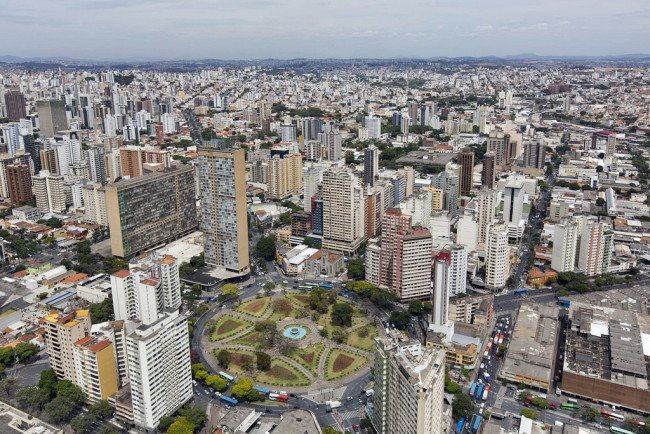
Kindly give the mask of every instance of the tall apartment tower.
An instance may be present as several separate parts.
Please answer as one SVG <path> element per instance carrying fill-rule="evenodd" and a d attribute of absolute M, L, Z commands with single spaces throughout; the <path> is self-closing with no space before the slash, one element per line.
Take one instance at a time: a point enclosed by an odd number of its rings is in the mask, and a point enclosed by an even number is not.
<path fill-rule="evenodd" d="M 574 271 L 576 259 L 577 248 L 577 244 L 579 236 L 578 225 L 569 219 L 564 219 L 561 223 L 556 225 L 553 236 L 553 250 L 551 268 L 558 272 L 565 272 Z"/>
<path fill-rule="evenodd" d="M 36 102 L 36 108 L 38 115 L 41 134 L 47 137 L 53 137 L 57 132 L 69 129 L 66 114 L 65 104 L 63 100 L 40 100 Z"/>
<path fill-rule="evenodd" d="M 114 345 L 110 340 L 94 336 L 85 336 L 74 343 L 72 352 L 74 361 L 76 384 L 84 391 L 87 396 L 88 401 L 92 403 L 101 400 L 106 400 L 118 390 L 118 376 L 116 364 Z"/>
<path fill-rule="evenodd" d="M 155 430 L 163 416 L 170 415 L 192 398 L 193 392 L 188 329 L 186 317 L 179 314 L 177 310 L 167 309 L 156 322 L 139 326 L 127 338 L 127 352 L 134 419 L 134 424 L 147 431 Z"/>
<path fill-rule="evenodd" d="M 309 162 L 309 166 L 303 166 L 303 175 L 304 211 L 311 213 L 311 198 L 317 195 L 322 181 L 323 169 Z"/>
<path fill-rule="evenodd" d="M 32 197 L 31 176 L 29 166 L 18 164 L 6 166 L 6 174 L 10 200 L 12 205 L 16 206 L 22 203 L 28 203 L 32 201 L 33 195 Z"/>
<path fill-rule="evenodd" d="M 617 139 L 615 134 L 611 134 L 607 136 L 606 152 L 606 156 L 611 157 L 613 157 L 616 151 L 616 149 Z"/>
<path fill-rule="evenodd" d="M 12 90 L 5 93 L 4 97 L 6 108 L 6 117 L 11 121 L 15 122 L 27 118 L 27 114 L 24 94 L 18 91 Z"/>
<path fill-rule="evenodd" d="M 426 347 L 415 341 L 399 341 L 388 338 L 376 338 L 374 355 L 375 381 L 374 409 L 370 415 L 373 426 L 378 434 L 426 434 L 443 432 L 443 411 L 445 364 L 445 356 L 443 351 L 430 347 Z"/>
<path fill-rule="evenodd" d="M 144 175 L 143 160 L 143 148 L 136 146 L 127 146 L 119 149 L 120 161 L 122 176 L 134 178 Z"/>
<path fill-rule="evenodd" d="M 198 154 L 200 191 L 201 195 L 201 228 L 204 238 L 205 260 L 207 264 L 238 273 L 248 272 L 249 266 L 248 236 L 246 194 L 245 153 L 244 149 L 228 150 L 206 147 L 200 147 Z"/>
<path fill-rule="evenodd" d="M 87 183 L 82 187 L 82 191 L 85 214 L 85 220 L 107 227 L 108 225 L 108 217 L 106 203 L 106 190 L 100 183 Z"/>
<path fill-rule="evenodd" d="M 323 248 L 349 253 L 357 250 L 365 237 L 364 224 L 364 206 L 363 193 L 358 179 L 349 169 L 333 168 L 323 172 L 322 191 L 323 215 Z"/>
<path fill-rule="evenodd" d="M 280 128 L 281 136 L 281 140 L 284 142 L 295 142 L 297 138 L 297 127 L 294 125 L 281 125 Z"/>
<path fill-rule="evenodd" d="M 373 186 L 378 173 L 379 160 L 378 159 L 378 149 L 375 145 L 370 145 L 369 147 L 364 149 L 364 168 L 363 181 L 366 186 Z"/>
<path fill-rule="evenodd" d="M 474 154 L 469 148 L 465 147 L 461 151 L 457 156 L 458 163 L 460 166 L 460 191 L 461 195 L 469 194 L 472 189 L 473 185 Z"/>
<path fill-rule="evenodd" d="M 371 116 L 364 118 L 365 127 L 368 131 L 368 139 L 377 139 L 381 137 L 381 119 Z"/>
<path fill-rule="evenodd" d="M 181 304 L 180 282 L 178 260 L 171 255 L 158 256 L 153 253 L 131 262 L 129 270 L 120 270 L 111 276 L 112 297 L 116 319 L 125 320 L 138 320 L 145 324 L 150 324 L 156 321 L 164 309 L 178 309 Z"/>
<path fill-rule="evenodd" d="M 458 207 L 459 177 L 457 176 L 445 171 L 433 177 L 432 178 L 434 188 L 443 190 L 444 194 L 443 199 L 443 209 L 449 212 L 450 216 L 453 218 L 457 215 Z"/>
<path fill-rule="evenodd" d="M 102 185 L 107 183 L 106 168 L 106 161 L 104 147 L 100 144 L 95 146 L 91 146 L 86 152 L 86 159 L 89 167 L 90 177 L 91 180 Z"/>
<path fill-rule="evenodd" d="M 486 242 L 489 225 L 494 221 L 496 203 L 497 193 L 496 191 L 484 188 L 479 192 L 478 199 L 478 244 L 485 244 Z"/>
<path fill-rule="evenodd" d="M 407 103 L 408 115 L 412 121 L 413 125 L 418 123 L 418 105 L 417 101 L 408 101 Z"/>
<path fill-rule="evenodd" d="M 495 166 L 496 156 L 495 152 L 485 153 L 484 157 L 482 173 L 482 185 L 490 189 L 494 188 L 496 181 L 496 168 Z"/>
<path fill-rule="evenodd" d="M 140 177 L 121 181 L 105 186 L 108 221 L 110 232 L 112 255 L 119 257 L 129 257 L 188 233 L 196 228 L 198 224 L 195 202 L 194 174 L 191 165 L 174 169 L 168 168 Z"/>
<path fill-rule="evenodd" d="M 517 226 L 522 219 L 524 197 L 525 193 L 524 188 L 524 181 L 520 178 L 513 179 L 509 179 L 505 186 L 504 201 L 504 209 L 503 218 L 506 223 Z"/>
<path fill-rule="evenodd" d="M 486 270 L 485 283 L 487 288 L 494 289 L 500 289 L 504 287 L 507 279 L 507 275 L 509 270 L 508 265 L 508 245 L 507 226 L 503 224 L 490 225 L 487 235 L 485 251 L 486 251 Z"/>
<path fill-rule="evenodd" d="M 545 166 L 546 150 L 546 144 L 541 141 L 538 140 L 534 141 L 528 141 L 524 143 L 524 154 L 523 161 L 524 167 L 529 168 L 534 168 L 538 169 L 543 170 Z"/>
<path fill-rule="evenodd" d="M 467 273 L 468 253 L 466 247 L 457 245 L 452 247 L 450 251 L 449 274 L 449 290 L 450 296 L 456 296 L 460 294 L 464 294 L 466 291 Z"/>
<path fill-rule="evenodd" d="M 302 192 L 303 185 L 302 156 L 297 153 L 282 156 L 276 155 L 268 161 L 268 194 L 271 199 L 284 199 Z"/>
<path fill-rule="evenodd" d="M 42 214 L 53 213 L 57 213 L 61 214 L 65 212 L 67 208 L 66 203 L 66 196 L 63 184 L 64 180 L 63 176 L 54 175 L 45 170 L 32 177 L 32 190 L 36 199 L 36 206 Z"/>
<path fill-rule="evenodd" d="M 76 372 L 73 353 L 74 349 L 73 344 L 90 333 L 91 323 L 88 310 L 79 310 L 68 313 L 54 313 L 47 315 L 43 318 L 43 325 L 45 329 L 45 335 L 44 337 L 49 358 L 50 367 L 56 374 L 59 380 L 67 379 L 76 384 Z"/>
<path fill-rule="evenodd" d="M 432 302 L 433 306 L 432 313 L 431 324 L 438 326 L 446 325 L 448 319 L 449 289 L 449 273 L 450 257 L 449 252 L 442 251 L 435 260 L 433 266 L 433 273 Z"/>
<path fill-rule="evenodd" d="M 487 140 L 486 153 L 491 153 L 492 151 L 495 155 L 495 165 L 502 168 L 508 166 L 510 163 L 511 146 L 510 135 L 499 132 L 495 132 L 490 134 Z"/>
<path fill-rule="evenodd" d="M 578 263 L 578 269 L 585 272 L 586 275 L 591 276 L 609 272 L 613 245 L 613 232 L 605 225 L 592 218 L 585 217 L 582 224 L 582 231 L 580 241 L 580 247 Z"/>
<path fill-rule="evenodd" d="M 342 156 L 342 135 L 337 131 L 332 130 L 327 133 L 321 133 L 321 144 L 324 145 L 327 150 L 327 159 L 333 161 L 338 161 Z"/>
<path fill-rule="evenodd" d="M 393 208 L 386 211 L 383 215 L 381 221 L 381 247 L 379 259 L 379 285 L 386 286 L 397 292 L 398 290 L 402 265 L 402 258 L 400 254 L 402 238 L 405 236 L 411 227 L 411 215 L 404 213 L 398 208 Z"/>

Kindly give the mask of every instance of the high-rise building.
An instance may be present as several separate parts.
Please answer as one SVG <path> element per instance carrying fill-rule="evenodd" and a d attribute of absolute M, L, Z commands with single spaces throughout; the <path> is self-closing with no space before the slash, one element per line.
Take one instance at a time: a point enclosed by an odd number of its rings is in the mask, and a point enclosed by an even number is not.
<path fill-rule="evenodd" d="M 108 226 L 108 217 L 106 203 L 106 190 L 100 183 L 87 183 L 82 187 L 82 191 L 85 215 L 86 220 L 100 225 L 106 227 Z"/>
<path fill-rule="evenodd" d="M 464 246 L 455 245 L 450 250 L 449 275 L 449 290 L 450 296 L 457 296 L 466 292 L 467 274 L 468 252 Z"/>
<path fill-rule="evenodd" d="M 530 168 L 534 168 L 538 169 L 543 170 L 545 166 L 546 150 L 546 145 L 544 142 L 537 140 L 533 141 L 528 141 L 524 143 L 524 154 L 523 161 L 524 167 Z"/>
<path fill-rule="evenodd" d="M 511 146 L 510 139 L 510 135 L 499 132 L 495 132 L 490 134 L 487 140 L 486 153 L 494 152 L 495 156 L 495 165 L 505 169 L 510 163 Z"/>
<path fill-rule="evenodd" d="M 364 169 L 363 180 L 365 185 L 370 186 L 374 185 L 375 180 L 377 176 L 379 163 L 378 156 L 378 149 L 375 145 L 370 145 L 369 147 L 364 149 Z"/>
<path fill-rule="evenodd" d="M 432 303 L 433 307 L 432 311 L 431 324 L 437 326 L 442 326 L 446 325 L 448 320 L 449 290 L 449 272 L 450 256 L 448 251 L 442 251 L 436 258 L 433 265 Z"/>
<path fill-rule="evenodd" d="M 397 208 L 391 208 L 384 213 L 381 220 L 381 247 L 379 264 L 380 268 L 379 273 L 379 284 L 387 287 L 397 292 L 401 275 L 402 259 L 400 252 L 401 241 L 411 227 L 411 215 L 403 212 Z"/>
<path fill-rule="evenodd" d="M 160 118 L 163 128 L 163 132 L 166 134 L 173 134 L 177 132 L 176 125 L 176 123 L 174 115 L 170 113 L 163 113 Z"/>
<path fill-rule="evenodd" d="M 364 124 L 365 128 L 367 128 L 368 132 L 368 139 L 377 139 L 381 137 L 381 119 L 370 116 L 371 117 L 365 117 Z"/>
<path fill-rule="evenodd" d="M 323 235 L 323 201 L 321 197 L 314 196 L 311 200 L 311 210 L 312 220 L 311 224 L 314 235 Z"/>
<path fill-rule="evenodd" d="M 31 175 L 29 166 L 18 164 L 13 165 L 6 166 L 6 173 L 9 195 L 12 205 L 16 206 L 22 203 L 28 203 L 32 201 Z"/>
<path fill-rule="evenodd" d="M 34 173 L 39 173 L 42 169 L 40 157 L 40 152 L 44 146 L 43 142 L 35 139 L 33 135 L 29 134 L 23 136 L 23 140 L 25 152 L 27 154 L 29 154 L 33 162 L 34 169 Z"/>
<path fill-rule="evenodd" d="M 73 353 L 74 349 L 73 344 L 90 333 L 91 324 L 89 310 L 78 310 L 67 313 L 53 313 L 46 315 L 43 319 L 43 324 L 45 331 L 44 339 L 49 357 L 49 364 L 59 380 L 67 379 L 76 384 L 76 372 Z"/>
<path fill-rule="evenodd" d="M 578 224 L 569 219 L 565 219 L 561 223 L 556 225 L 553 236 L 553 248 L 551 268 L 558 272 L 574 272 L 577 249 L 577 242 L 579 237 Z"/>
<path fill-rule="evenodd" d="M 407 104 L 408 115 L 412 121 L 413 125 L 418 123 L 418 108 L 419 106 L 417 101 L 408 101 Z"/>
<path fill-rule="evenodd" d="M 198 224 L 195 202 L 195 191 L 192 166 L 186 166 L 174 169 L 168 168 L 147 175 L 118 182 L 106 186 L 106 200 L 112 252 L 113 256 L 122 257 L 130 257 L 161 243 L 168 241 L 194 230 Z"/>
<path fill-rule="evenodd" d="M 365 237 L 364 224 L 364 209 L 363 192 L 358 179 L 350 170 L 338 168 L 331 168 L 323 173 L 322 190 L 323 214 L 323 248 L 347 253 L 356 252 Z"/>
<path fill-rule="evenodd" d="M 598 222 L 595 218 L 585 217 L 582 223 L 582 231 L 580 239 L 580 247 L 578 263 L 578 270 L 584 271 L 586 275 L 591 276 L 609 272 L 613 247 L 613 232 L 604 224 Z"/>
<path fill-rule="evenodd" d="M 102 184 L 106 184 L 107 180 L 106 175 L 106 161 L 104 147 L 101 145 L 96 145 L 88 148 L 86 152 L 86 159 L 89 167 L 90 179 L 95 182 Z"/>
<path fill-rule="evenodd" d="M 11 156 L 16 155 L 19 150 L 24 149 L 24 144 L 22 135 L 20 133 L 20 124 L 16 122 L 7 124 L 1 126 L 3 141 L 4 145 L 6 145 L 6 152 Z"/>
<path fill-rule="evenodd" d="M 478 197 L 478 244 L 486 244 L 487 233 L 489 226 L 494 219 L 495 215 L 497 192 L 489 189 L 484 188 L 480 190 Z"/>
<path fill-rule="evenodd" d="M 461 151 L 457 156 L 458 163 L 460 166 L 460 192 L 462 195 L 470 193 L 472 189 L 473 185 L 474 156 L 474 154 L 469 148 L 465 147 Z"/>
<path fill-rule="evenodd" d="M 613 157 L 616 151 L 617 139 L 615 134 L 611 134 L 607 136 L 606 152 L 606 156 L 611 157 Z"/>
<path fill-rule="evenodd" d="M 144 174 L 143 162 L 144 158 L 143 156 L 144 148 L 137 146 L 128 146 L 119 149 L 120 159 L 120 165 L 123 178 L 124 177 L 129 177 L 133 178 L 141 176 Z"/>
<path fill-rule="evenodd" d="M 524 197 L 525 193 L 523 179 L 519 178 L 509 179 L 505 186 L 504 201 L 504 207 L 503 220 L 510 225 L 518 225 L 522 219 Z"/>
<path fill-rule="evenodd" d="M 443 209 L 449 212 L 450 216 L 453 218 L 457 215 L 458 207 L 459 180 L 458 176 L 450 174 L 450 173 L 446 171 L 432 177 L 432 186 L 437 189 L 443 190 L 444 194 L 443 199 Z"/>
<path fill-rule="evenodd" d="M 4 97 L 6 108 L 6 117 L 11 121 L 18 121 L 27 117 L 26 107 L 24 94 L 18 91 L 12 90 L 5 93 Z"/>
<path fill-rule="evenodd" d="M 268 196 L 272 199 L 284 199 L 293 195 L 301 194 L 303 185 L 302 157 L 299 153 L 294 153 L 283 156 L 276 155 L 268 161 Z"/>
<path fill-rule="evenodd" d="M 297 127 L 294 125 L 281 125 L 280 128 L 281 136 L 281 140 L 284 142 L 295 142 L 297 138 Z"/>
<path fill-rule="evenodd" d="M 40 100 L 36 102 L 36 108 L 38 115 L 41 135 L 45 135 L 47 137 L 53 137 L 57 132 L 69 129 L 66 114 L 65 102 L 62 100 Z"/>
<path fill-rule="evenodd" d="M 377 434 L 424 434 L 444 432 L 443 423 L 443 412 L 445 365 L 445 352 L 433 347 L 426 347 L 415 341 L 400 341 L 388 338 L 376 338 L 374 363 L 375 379 L 373 405 L 367 409 L 373 426 Z"/>
<path fill-rule="evenodd" d="M 342 158 L 342 135 L 337 131 L 332 130 L 327 133 L 323 133 L 319 134 L 321 143 L 327 151 L 327 159 L 332 161 L 336 161 Z"/>
<path fill-rule="evenodd" d="M 482 180 L 482 185 L 490 189 L 494 188 L 496 181 L 496 166 L 495 168 L 496 160 L 496 153 L 491 152 L 485 154 L 483 163 Z"/>
<path fill-rule="evenodd" d="M 206 264 L 223 268 L 233 272 L 240 273 L 247 272 L 249 267 L 248 235 L 246 194 L 245 151 L 241 149 L 225 150 L 207 147 L 200 147 L 198 154 L 200 191 L 201 195 L 201 228 L 203 232 Z"/>
<path fill-rule="evenodd" d="M 311 198 L 317 195 L 322 181 L 322 177 L 323 169 L 309 162 L 309 166 L 303 166 L 303 184 L 304 204 L 303 211 L 311 213 Z"/>
<path fill-rule="evenodd" d="M 64 189 L 64 180 L 63 176 L 50 174 L 48 171 L 43 170 L 39 174 L 32 177 L 32 190 L 36 200 L 36 206 L 42 214 L 53 213 L 57 213 L 61 214 L 65 212 L 67 208 L 66 203 L 66 195 Z"/>
<path fill-rule="evenodd" d="M 178 310 L 168 309 L 154 323 L 140 325 L 127 338 L 127 352 L 134 422 L 139 427 L 148 431 L 155 430 L 161 418 L 170 415 L 192 398 L 193 392 L 187 317 L 179 314 Z"/>
<path fill-rule="evenodd" d="M 466 247 L 468 251 L 472 252 L 477 250 L 478 240 L 478 219 L 471 215 L 463 215 L 459 217 L 457 225 L 457 243 Z"/>
<path fill-rule="evenodd" d="M 508 245 L 507 226 L 504 224 L 494 224 L 489 227 L 487 235 L 485 250 L 486 271 L 485 280 L 486 287 L 495 290 L 504 288 L 509 270 L 508 263 Z"/>
<path fill-rule="evenodd" d="M 101 337 L 93 336 L 86 336 L 74 342 L 72 348 L 73 357 L 76 374 L 76 379 L 75 383 L 80 387 L 87 396 L 87 400 L 92 403 L 101 400 L 105 400 L 118 390 L 118 375 L 114 351 L 115 351 L 113 343 L 109 340 Z"/>
<path fill-rule="evenodd" d="M 157 320 L 164 309 L 178 309 L 181 304 L 179 269 L 178 259 L 169 255 L 159 256 L 155 254 L 149 254 L 131 262 L 129 270 L 120 270 L 111 276 L 112 297 L 116 319 L 138 320 L 145 324 L 150 324 Z"/>

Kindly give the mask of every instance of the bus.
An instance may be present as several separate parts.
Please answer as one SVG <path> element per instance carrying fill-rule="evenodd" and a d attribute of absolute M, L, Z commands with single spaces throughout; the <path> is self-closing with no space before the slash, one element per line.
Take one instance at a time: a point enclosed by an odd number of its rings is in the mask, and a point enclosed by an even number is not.
<path fill-rule="evenodd" d="M 236 406 L 238 403 L 238 401 L 236 399 L 227 397 L 228 396 L 222 395 L 220 397 L 220 401 L 232 406 Z"/>
<path fill-rule="evenodd" d="M 219 373 L 218 371 L 218 376 L 226 380 L 230 384 L 234 382 L 234 377 L 233 377 L 222 371 L 220 371 Z"/>
<path fill-rule="evenodd" d="M 320 283 L 319 286 L 326 289 L 332 289 L 333 285 L 324 283 Z"/>
<path fill-rule="evenodd" d="M 320 285 L 316 283 L 305 282 L 304 285 L 307 286 L 314 288 L 314 287 L 318 287 Z"/>
<path fill-rule="evenodd" d="M 489 384 L 487 387 L 486 385 L 483 391 L 483 394 L 481 398 L 484 401 L 488 400 L 487 399 L 488 393 L 490 389 L 490 388 Z"/>
<path fill-rule="evenodd" d="M 298 289 L 308 291 L 309 291 L 313 288 L 311 286 L 301 285 L 298 288 Z"/>
<path fill-rule="evenodd" d="M 277 401 L 280 402 L 287 402 L 288 400 L 288 395 L 280 394 L 277 397 Z"/>
<path fill-rule="evenodd" d="M 462 417 L 456 425 L 455 434 L 461 434 L 462 432 L 465 421 L 464 417 L 463 419 Z"/>
<path fill-rule="evenodd" d="M 477 384 L 478 383 L 474 382 L 471 387 L 470 390 L 469 395 L 470 397 L 474 397 L 477 388 Z"/>
<path fill-rule="evenodd" d="M 561 409 L 566 410 L 573 411 L 578 410 L 580 409 L 579 405 L 572 403 L 562 403 L 560 407 Z"/>
<path fill-rule="evenodd" d="M 523 295 L 527 294 L 527 290 L 526 288 L 522 288 L 522 289 L 515 290 L 514 293 L 516 295 Z"/>
<path fill-rule="evenodd" d="M 477 390 L 475 394 L 476 400 L 481 399 L 483 393 L 484 387 L 484 385 L 482 384 L 480 385 L 479 385 Z"/>
<path fill-rule="evenodd" d="M 477 416 L 472 427 L 472 433 L 477 433 L 479 429 L 482 420 L 481 416 Z"/>
<path fill-rule="evenodd" d="M 602 417 L 607 419 L 616 420 L 622 422 L 626 419 L 624 417 L 622 414 L 614 413 L 605 410 L 601 410 L 601 415 Z"/>
<path fill-rule="evenodd" d="M 270 392 L 269 390 L 255 387 L 252 388 L 257 391 L 259 395 L 263 396 L 267 396 L 271 393 Z"/>
<path fill-rule="evenodd" d="M 634 434 L 634 432 L 613 426 L 610 429 L 610 433 L 619 434 Z"/>

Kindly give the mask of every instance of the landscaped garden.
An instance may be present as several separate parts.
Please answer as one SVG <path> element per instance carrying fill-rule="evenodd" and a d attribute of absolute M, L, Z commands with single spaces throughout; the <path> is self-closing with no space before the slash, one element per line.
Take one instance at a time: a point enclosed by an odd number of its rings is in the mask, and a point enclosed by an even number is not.
<path fill-rule="evenodd" d="M 278 386 L 306 386 L 312 383 L 302 372 L 283 360 L 274 357 L 271 362 L 271 368 L 266 371 L 258 371 L 256 375 L 253 377 L 254 381 L 266 384 Z"/>
<path fill-rule="evenodd" d="M 254 325 L 251 321 L 250 321 L 235 317 L 231 315 L 226 314 L 219 317 L 212 330 L 210 336 L 210 341 L 219 341 L 234 335 Z"/>
<path fill-rule="evenodd" d="M 318 376 L 318 368 L 321 357 L 326 347 L 323 343 L 309 345 L 305 348 L 294 350 L 287 356 L 296 361 L 301 365 L 311 372 L 314 376 Z"/>
<path fill-rule="evenodd" d="M 360 369 L 368 360 L 366 357 L 336 348 L 329 352 L 325 365 L 325 378 L 328 380 L 334 380 L 348 375 Z"/>
<path fill-rule="evenodd" d="M 374 350 L 374 340 L 378 335 L 378 331 L 376 325 L 369 324 L 358 328 L 348 334 L 347 337 L 346 343 L 350 346 L 366 351 L 371 352 Z"/>
<path fill-rule="evenodd" d="M 269 307 L 270 306 L 271 298 L 269 297 L 262 297 L 264 298 L 254 299 L 243 303 L 234 310 L 243 314 L 252 316 L 258 318 L 262 317 Z"/>

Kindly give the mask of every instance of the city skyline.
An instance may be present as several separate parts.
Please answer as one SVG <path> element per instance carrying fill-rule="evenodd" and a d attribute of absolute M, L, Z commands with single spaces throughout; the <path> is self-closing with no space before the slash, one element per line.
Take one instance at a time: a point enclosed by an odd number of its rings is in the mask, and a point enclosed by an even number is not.
<path fill-rule="evenodd" d="M 351 3 L 333 2 L 312 4 L 308 15 L 293 2 L 277 0 L 249 0 L 242 3 L 220 4 L 218 9 L 205 0 L 195 0 L 189 4 L 165 1 L 104 1 L 52 3 L 40 0 L 28 3 L 9 0 L 0 15 L 3 24 L 0 36 L 13 42 L 7 54 L 20 57 L 48 57 L 65 56 L 77 59 L 98 60 L 184 60 L 215 58 L 239 60 L 271 58 L 282 59 L 301 58 L 425 58 L 443 56 L 511 56 L 520 53 L 535 53 L 541 56 L 605 56 L 648 51 L 643 41 L 650 37 L 650 31 L 643 25 L 650 12 L 647 5 L 628 0 L 614 13 L 602 2 L 575 1 L 570 3 L 549 2 L 524 5 L 507 1 L 486 9 L 477 4 L 456 5 L 444 0 L 434 4 L 415 2 L 392 11 L 389 4 L 358 2 Z M 93 22 L 92 32 L 85 31 L 88 22 Z M 50 35 L 45 39 L 40 37 L 44 32 Z M 11 37 L 20 33 L 22 38 Z"/>

